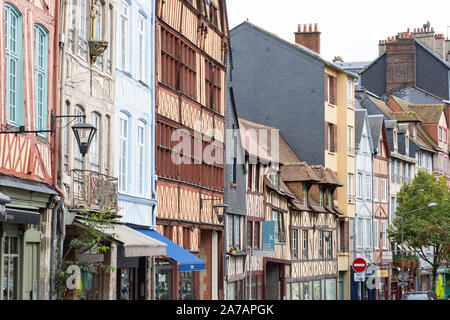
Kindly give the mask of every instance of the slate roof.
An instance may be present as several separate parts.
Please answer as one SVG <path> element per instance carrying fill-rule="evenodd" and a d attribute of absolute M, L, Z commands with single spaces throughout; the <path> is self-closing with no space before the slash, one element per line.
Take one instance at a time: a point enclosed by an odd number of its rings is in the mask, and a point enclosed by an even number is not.
<path fill-rule="evenodd" d="M 383 116 L 381 115 L 369 115 L 368 118 L 369 127 L 371 132 L 372 140 L 374 149 L 379 150 L 380 150 L 380 140 L 382 132 Z"/>
<path fill-rule="evenodd" d="M 365 116 L 367 115 L 367 111 L 365 109 L 361 109 L 359 110 L 355 110 L 355 144 L 358 145 L 360 144 L 362 134 L 364 123 Z"/>
<path fill-rule="evenodd" d="M 412 86 L 407 84 L 403 84 L 391 90 L 380 96 L 380 99 L 386 101 L 392 96 L 400 98 L 410 103 L 415 104 L 438 104 L 442 102 L 442 99 L 435 95 L 415 86 Z"/>
<path fill-rule="evenodd" d="M 230 30 L 230 33 L 239 28 L 241 25 L 246 24 L 284 43 L 289 45 L 293 48 L 301 51 L 307 54 L 328 66 L 336 69 L 342 72 L 355 79 L 359 78 L 358 76 L 341 68 L 333 63 L 324 59 L 316 52 L 302 45 L 296 44 L 297 43 L 292 43 L 282 38 L 277 35 L 266 30 L 248 21 L 241 22 L 242 23 Z"/>

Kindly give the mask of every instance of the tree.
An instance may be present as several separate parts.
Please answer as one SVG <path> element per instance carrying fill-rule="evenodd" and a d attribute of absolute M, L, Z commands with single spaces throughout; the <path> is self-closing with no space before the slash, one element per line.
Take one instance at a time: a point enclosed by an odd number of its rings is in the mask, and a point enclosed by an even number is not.
<path fill-rule="evenodd" d="M 450 246 L 449 240 L 450 228 L 450 193 L 447 183 L 446 177 L 442 176 L 438 178 L 420 169 L 417 175 L 411 184 L 404 184 L 397 195 L 398 207 L 396 211 L 397 216 L 389 227 L 388 232 L 389 236 L 396 244 L 401 245 L 402 233 L 402 223 L 400 213 L 426 207 L 431 203 L 437 203 L 438 207 L 430 208 L 404 215 L 404 246 L 416 251 L 417 255 L 432 266 L 433 288 L 435 292 L 436 277 L 439 266 L 444 264 L 448 265 Z M 424 253 L 423 247 L 433 247 L 433 257 L 432 259 Z"/>
<path fill-rule="evenodd" d="M 108 273 L 114 271 L 114 267 L 110 265 L 106 265 L 102 263 L 95 263 L 75 261 L 67 258 L 75 251 L 82 253 L 94 253 L 98 254 L 107 253 L 111 249 L 110 245 L 112 240 L 120 238 L 114 231 L 114 223 L 117 222 L 116 218 L 116 212 L 107 207 L 101 212 L 90 212 L 84 209 L 81 213 L 84 226 L 81 235 L 72 239 L 68 245 L 68 249 L 62 258 L 58 251 L 58 261 L 56 273 L 56 278 L 55 293 L 58 299 L 63 299 L 67 289 L 66 282 L 69 276 L 67 272 L 67 268 L 74 265 L 78 266 L 83 272 L 94 273 L 104 270 Z M 79 289 L 78 296 L 84 291 Z"/>

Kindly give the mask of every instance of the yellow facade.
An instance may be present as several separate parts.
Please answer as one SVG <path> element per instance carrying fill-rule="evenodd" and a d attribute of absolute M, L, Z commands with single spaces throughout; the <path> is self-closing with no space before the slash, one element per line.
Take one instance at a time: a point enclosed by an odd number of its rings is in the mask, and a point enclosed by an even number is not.
<path fill-rule="evenodd" d="M 330 152 L 325 149 L 325 167 L 337 172 L 338 177 L 345 186 L 337 189 L 337 196 L 336 204 L 344 214 L 340 217 L 340 221 L 348 221 L 355 216 L 355 202 L 349 200 L 348 177 L 352 173 L 353 181 L 353 191 L 351 192 L 354 196 L 354 176 L 355 172 L 354 137 L 355 117 L 354 100 L 354 78 L 339 69 L 326 65 L 325 72 L 330 76 L 337 78 L 336 93 L 337 99 L 331 103 L 325 98 L 325 121 L 336 125 L 337 137 L 337 147 L 336 152 Z M 349 254 L 353 249 L 350 240 L 348 243 L 348 252 L 338 252 L 338 269 L 343 277 L 343 297 L 346 301 L 350 299 L 350 275 L 351 259 Z M 349 127 L 352 127 L 353 137 L 349 140 Z M 352 234 L 351 223 L 349 223 L 349 234 Z M 351 90 L 348 89 L 351 84 Z"/>

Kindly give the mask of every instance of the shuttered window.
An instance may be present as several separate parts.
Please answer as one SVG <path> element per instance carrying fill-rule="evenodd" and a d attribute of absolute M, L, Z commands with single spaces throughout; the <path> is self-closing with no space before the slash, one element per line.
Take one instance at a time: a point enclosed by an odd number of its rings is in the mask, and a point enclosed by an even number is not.
<path fill-rule="evenodd" d="M 24 109 L 23 86 L 22 78 L 23 80 L 23 67 L 22 44 L 22 16 L 16 8 L 7 2 L 5 5 L 5 18 L 6 68 L 6 103 L 7 123 L 17 126 L 24 126 Z"/>
<path fill-rule="evenodd" d="M 34 43 L 35 57 L 35 99 L 36 121 L 36 130 L 47 130 L 47 121 L 48 87 L 48 31 L 39 25 L 35 25 L 34 32 L 35 39 Z M 38 133 L 43 136 L 46 136 L 46 133 Z"/>

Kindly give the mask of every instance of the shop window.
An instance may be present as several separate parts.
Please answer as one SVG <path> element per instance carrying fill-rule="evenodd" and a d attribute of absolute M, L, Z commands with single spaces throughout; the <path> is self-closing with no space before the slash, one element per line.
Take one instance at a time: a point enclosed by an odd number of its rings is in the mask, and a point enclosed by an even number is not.
<path fill-rule="evenodd" d="M 180 272 L 179 275 L 179 300 L 194 300 L 195 298 L 195 284 L 193 272 Z"/>
<path fill-rule="evenodd" d="M 1 286 L 2 290 L 1 295 L 2 300 L 16 300 L 18 297 L 18 289 L 19 247 L 19 238 L 17 237 L 7 236 L 3 238 L 2 250 L 3 256 L 2 254 L 3 260 L 1 263 L 3 270 L 1 270 L 2 277 L 0 278 Z"/>

